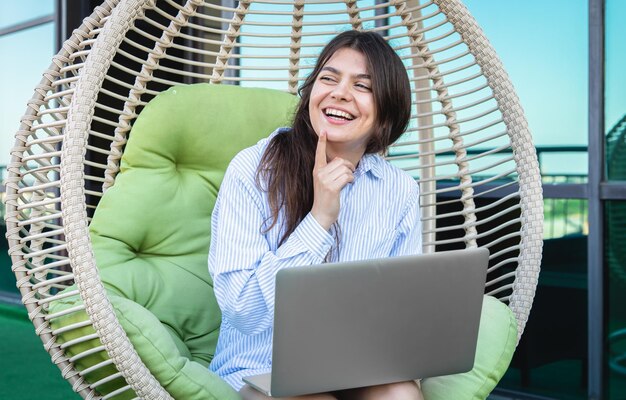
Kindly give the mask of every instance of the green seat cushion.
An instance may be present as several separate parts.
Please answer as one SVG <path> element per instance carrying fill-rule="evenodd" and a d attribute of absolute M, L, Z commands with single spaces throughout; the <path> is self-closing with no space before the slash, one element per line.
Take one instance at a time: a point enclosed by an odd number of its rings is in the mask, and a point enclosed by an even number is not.
<path fill-rule="evenodd" d="M 207 366 L 212 358 L 218 337 L 221 314 L 213 293 L 207 262 L 210 240 L 211 214 L 226 167 L 237 152 L 254 144 L 280 126 L 288 125 L 298 98 L 287 93 L 273 90 L 222 85 L 199 84 L 174 87 L 158 95 L 144 108 L 133 127 L 121 161 L 121 169 L 113 185 L 101 199 L 90 227 L 95 256 L 103 283 L 109 292 L 133 301 L 150 311 L 173 334 L 184 344 L 193 360 Z"/>
<path fill-rule="evenodd" d="M 483 302 L 474 368 L 466 373 L 443 376 L 425 379 L 422 383 L 422 390 L 426 400 L 484 400 L 494 388 L 505 373 L 511 361 L 517 342 L 517 323 L 515 317 L 510 308 L 493 297 L 485 296 Z"/>

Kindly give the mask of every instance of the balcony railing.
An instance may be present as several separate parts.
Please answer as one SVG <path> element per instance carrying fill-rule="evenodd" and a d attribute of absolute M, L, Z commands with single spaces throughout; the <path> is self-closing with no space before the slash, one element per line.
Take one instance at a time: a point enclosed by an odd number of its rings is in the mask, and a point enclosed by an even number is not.
<path fill-rule="evenodd" d="M 587 200 L 579 198 L 555 198 L 544 194 L 544 232 L 546 239 L 575 234 L 586 235 L 588 230 L 587 221 Z M 587 152 L 587 147 L 580 145 L 571 145 L 567 146 L 540 146 L 536 147 L 540 170 L 542 174 L 542 182 L 547 186 L 559 188 L 574 185 L 585 185 L 587 178 L 585 174 L 551 173 L 543 169 L 544 161 L 547 155 L 552 154 L 583 153 Z M 489 150 L 469 148 L 467 152 L 468 156 L 479 154 Z M 505 189 L 490 193 L 490 196 L 496 197 L 506 195 Z M 4 182 L 7 173 L 6 166 L 0 166 L 0 173 Z M 492 154 L 511 154 L 511 149 L 497 151 Z M 4 217 L 4 208 L 3 203 L 0 207 L 0 215 Z M 1 186 L 0 195 L 4 195 L 4 185 Z M 476 181 L 489 178 L 477 176 Z M 485 190 L 490 188 L 486 187 L 478 190 Z"/>

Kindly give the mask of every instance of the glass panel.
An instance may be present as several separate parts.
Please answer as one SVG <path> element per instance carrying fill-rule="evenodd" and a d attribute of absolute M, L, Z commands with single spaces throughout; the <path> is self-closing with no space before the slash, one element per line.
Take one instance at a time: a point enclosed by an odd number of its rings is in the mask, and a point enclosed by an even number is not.
<path fill-rule="evenodd" d="M 0 100 L 0 168 L 2 172 L 3 181 L 6 173 L 6 166 L 10 159 L 10 151 L 14 144 L 14 134 L 18 130 L 21 117 L 26 113 L 27 103 L 34 93 L 34 89 L 40 81 L 43 72 L 50 64 L 53 53 L 54 43 L 54 23 L 48 24 L 0 37 L 0 54 L 7 55 L 6 60 L 12 60 L 12 62 L 0 62 L 0 86 L 3 90 Z M 7 254 L 8 246 L 6 240 L 2 240 L 0 251 L 0 291 L 8 291 L 16 293 L 15 278 L 11 270 L 11 261 Z M 4 239 L 6 231 L 3 214 L 0 224 L 0 233 Z"/>
<path fill-rule="evenodd" d="M 605 93 L 605 126 L 607 131 L 606 146 L 607 176 L 609 180 L 626 180 L 626 90 L 626 76 L 623 72 L 626 61 L 626 42 L 623 40 L 626 34 L 626 26 L 623 21 L 626 16 L 626 2 L 619 0 L 607 0 L 605 16 L 606 20 L 605 45 L 605 72 L 606 76 Z"/>
<path fill-rule="evenodd" d="M 9 35 L 0 37 L 0 54 L 7 55 L 6 60 L 12 60 L 12 62 L 0 62 L 0 85 L 3 89 L 3 93 L 0 97 L 0 165 L 6 165 L 9 160 L 9 154 L 13 144 L 14 133 L 18 130 L 21 117 L 25 114 L 27 103 L 34 93 L 34 89 L 38 84 L 46 68 L 50 65 L 54 49 L 54 23 L 48 24 Z"/>
<path fill-rule="evenodd" d="M 623 399 L 626 392 L 626 306 L 626 255 L 626 201 L 611 201 L 606 203 L 605 208 L 606 250 L 605 258 L 609 275 L 607 300 L 608 304 L 608 354 L 606 359 L 609 364 L 608 370 L 609 388 L 609 400 Z"/>
<path fill-rule="evenodd" d="M 33 19 L 52 14 L 54 13 L 54 0 L 21 0 L 19 1 L 4 1 L 0 2 L 0 29 Z"/>
<path fill-rule="evenodd" d="M 511 79 L 523 106 L 537 147 L 541 171 L 552 182 L 552 176 L 557 175 L 562 179 L 586 180 L 587 171 L 588 79 L 588 9 L 586 0 L 555 0 L 546 2 L 541 0 L 516 1 L 510 0 L 503 1 L 463 0 L 483 30 L 501 59 Z"/>
<path fill-rule="evenodd" d="M 587 393 L 587 279 L 587 201 L 576 199 L 546 199 L 544 203 L 545 211 L 545 235 L 542 268 L 532 310 L 523 335 L 509 369 L 498 387 L 502 389 L 516 390 L 559 399 L 587 399 Z"/>
<path fill-rule="evenodd" d="M 482 28 L 500 57 L 516 89 L 526 113 L 537 149 L 544 183 L 585 183 L 587 179 L 588 71 L 588 2 L 584 0 L 558 0 L 546 2 L 540 0 L 487 2 L 479 0 L 464 0 L 467 6 Z M 498 388 L 562 399 L 587 399 L 587 393 L 587 223 L 588 201 L 579 199 L 545 199 L 544 251 L 539 285 L 527 325 L 510 367 Z"/>
<path fill-rule="evenodd" d="M 626 246 L 626 201 L 610 201 L 605 204 L 606 253 L 605 261 L 608 272 L 608 291 L 606 299 L 608 306 L 608 353 L 606 357 L 608 365 L 608 387 L 609 399 L 622 399 L 626 390 L 626 307 Z M 626 85 L 626 76 L 623 71 L 626 61 L 624 37 L 626 30 L 623 20 L 626 16 L 626 2 L 619 0 L 607 0 L 605 12 L 605 111 L 607 179 L 626 181 L 626 94 L 623 89 Z"/>

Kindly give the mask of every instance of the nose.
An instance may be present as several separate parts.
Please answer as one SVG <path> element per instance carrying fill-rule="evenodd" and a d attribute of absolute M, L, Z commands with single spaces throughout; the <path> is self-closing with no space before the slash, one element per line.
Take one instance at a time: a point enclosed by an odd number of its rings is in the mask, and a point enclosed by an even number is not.
<path fill-rule="evenodd" d="M 341 79 L 333 88 L 333 92 L 332 90 L 331 95 L 334 99 L 341 100 L 348 100 L 351 98 L 351 94 L 349 84 L 349 82 L 342 80 Z"/>

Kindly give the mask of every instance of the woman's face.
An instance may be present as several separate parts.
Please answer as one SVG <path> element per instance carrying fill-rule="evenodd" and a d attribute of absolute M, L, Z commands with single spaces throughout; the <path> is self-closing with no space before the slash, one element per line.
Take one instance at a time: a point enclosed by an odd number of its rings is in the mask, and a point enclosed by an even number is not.
<path fill-rule="evenodd" d="M 309 113 L 312 126 L 317 134 L 326 131 L 328 144 L 335 147 L 338 151 L 364 151 L 371 135 L 376 121 L 376 111 L 372 89 L 372 82 L 370 73 L 367 69 L 367 64 L 364 54 L 349 48 L 342 48 L 334 53 L 323 67 L 315 80 L 311 90 L 309 106 Z"/>

